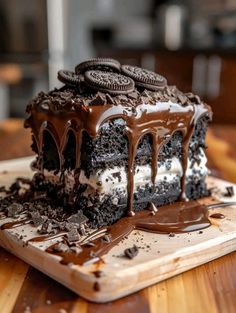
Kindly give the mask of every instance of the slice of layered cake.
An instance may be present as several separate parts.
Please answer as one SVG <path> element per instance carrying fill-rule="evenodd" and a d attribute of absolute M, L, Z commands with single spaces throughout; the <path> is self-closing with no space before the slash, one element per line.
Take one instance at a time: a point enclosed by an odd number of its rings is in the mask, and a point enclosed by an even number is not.
<path fill-rule="evenodd" d="M 179 200 L 196 199 L 208 194 L 205 182 L 207 174 L 205 151 L 205 135 L 212 113 L 210 107 L 201 101 L 199 97 L 191 93 L 183 93 L 173 86 L 168 86 L 166 79 L 161 75 L 141 68 L 128 65 L 120 65 L 118 61 L 111 59 L 92 59 L 77 65 L 74 72 L 62 70 L 58 72 L 58 79 L 64 83 L 64 87 L 45 93 L 41 92 L 27 107 L 28 117 L 24 125 L 31 128 L 33 141 L 32 148 L 37 157 L 33 165 L 34 169 L 43 175 L 45 184 L 62 185 L 64 190 L 68 195 L 68 204 L 82 210 L 94 227 L 111 224 L 124 216 L 132 216 L 136 212 L 147 208 L 151 203 L 156 207 Z"/>

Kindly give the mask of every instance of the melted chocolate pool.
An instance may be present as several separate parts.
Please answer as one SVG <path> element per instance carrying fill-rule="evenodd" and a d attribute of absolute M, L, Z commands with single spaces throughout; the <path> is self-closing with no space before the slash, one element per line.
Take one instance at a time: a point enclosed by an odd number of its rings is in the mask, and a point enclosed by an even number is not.
<path fill-rule="evenodd" d="M 129 235 L 134 230 L 141 230 L 149 232 L 166 234 L 169 233 L 181 233 L 199 230 L 209 227 L 211 225 L 208 219 L 208 210 L 207 206 L 203 205 L 196 201 L 191 201 L 187 202 L 179 202 L 161 207 L 155 212 L 148 210 L 141 211 L 130 217 L 124 217 L 111 226 L 103 227 L 94 232 L 81 242 L 82 251 L 78 254 L 71 252 L 60 252 L 56 251 L 55 247 L 57 244 L 51 246 L 45 251 L 62 257 L 61 264 L 67 264 L 72 263 L 82 265 L 93 259 L 96 261 L 102 256 L 107 253 L 125 237 Z M 109 236 L 109 241 L 103 238 Z M 89 245 L 90 242 L 94 244 Z"/>

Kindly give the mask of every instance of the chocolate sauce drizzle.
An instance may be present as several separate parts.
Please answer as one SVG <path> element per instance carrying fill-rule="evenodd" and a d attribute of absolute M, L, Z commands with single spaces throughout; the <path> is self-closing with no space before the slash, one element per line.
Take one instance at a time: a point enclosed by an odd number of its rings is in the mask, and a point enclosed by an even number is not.
<path fill-rule="evenodd" d="M 80 163 L 82 136 L 84 131 L 88 133 L 91 138 L 99 137 L 99 130 L 102 124 L 109 120 L 120 118 L 126 120 L 126 131 L 129 144 L 128 167 L 128 181 L 127 185 L 128 203 L 128 216 L 134 215 L 133 208 L 134 178 L 134 174 L 135 158 L 138 144 L 143 136 L 147 134 L 151 135 L 153 140 L 152 163 L 152 182 L 154 185 L 157 174 L 157 168 L 158 154 L 162 145 L 168 141 L 175 132 L 180 131 L 183 135 L 183 156 L 182 160 L 183 174 L 181 182 L 182 190 L 180 199 L 185 199 L 185 175 L 187 167 L 189 143 L 198 119 L 205 115 L 212 115 L 208 106 L 202 103 L 198 104 L 190 103 L 184 106 L 170 101 L 158 102 L 154 104 L 143 103 L 131 108 L 130 105 L 123 104 L 114 105 L 110 104 L 89 106 L 83 105 L 78 106 L 76 111 L 50 111 L 46 112 L 40 108 L 40 105 L 34 105 L 31 109 L 30 115 L 25 124 L 27 127 L 31 127 L 39 152 L 39 157 L 43 152 L 43 136 L 45 129 L 51 134 L 55 141 L 59 153 L 60 161 L 60 170 L 63 171 L 63 152 L 66 146 L 69 130 L 72 130 L 76 136 L 77 143 L 76 150 L 76 168 L 80 169 Z M 42 158 L 38 157 L 38 168 L 43 170 L 43 163 Z M 78 185 L 78 178 L 75 177 Z"/>
<path fill-rule="evenodd" d="M 208 217 L 222 219 L 226 217 L 221 213 L 214 213 L 209 216 L 209 209 L 236 205 L 235 202 L 218 203 L 207 205 L 201 204 L 197 201 L 182 201 L 156 208 L 152 202 L 147 209 L 137 213 L 133 216 L 128 216 L 121 219 L 112 225 L 103 227 L 96 230 L 79 242 L 76 242 L 76 246 L 81 248 L 78 253 L 71 250 L 68 245 L 68 250 L 59 251 L 57 247 L 59 243 L 64 242 L 67 246 L 68 240 L 65 233 L 51 234 L 43 235 L 31 238 L 27 242 L 37 243 L 56 239 L 60 239 L 57 243 L 53 244 L 46 249 L 47 252 L 61 257 L 60 263 L 65 265 L 71 263 L 79 265 L 84 265 L 97 262 L 105 262 L 100 258 L 107 253 L 123 239 L 127 237 L 133 230 L 139 230 L 153 233 L 166 234 L 175 234 L 195 231 L 209 227 L 211 223 Z M 22 226 L 31 222 L 31 219 L 23 219 L 6 223 L 1 226 L 1 230 L 11 229 Z"/>
<path fill-rule="evenodd" d="M 177 202 L 173 204 L 160 207 L 155 214 L 149 210 L 138 212 L 133 216 L 129 217 L 124 217 L 111 226 L 103 227 L 94 232 L 83 240 L 80 243 L 82 250 L 79 254 L 66 251 L 59 252 L 56 248 L 57 243 L 49 247 L 46 251 L 52 254 L 62 257 L 60 262 L 63 264 L 67 264 L 71 263 L 81 265 L 85 264 L 94 260 L 94 262 L 98 261 L 101 257 L 107 253 L 125 237 L 129 235 L 135 229 L 149 232 L 165 234 L 172 233 L 183 233 L 203 229 L 208 227 L 211 225 L 208 219 L 208 210 L 207 206 L 203 205 L 196 201 L 190 201 L 188 202 Z M 104 240 L 104 236 L 108 236 L 109 240 Z M 92 244 L 87 244 L 92 242 Z"/>
<path fill-rule="evenodd" d="M 5 223 L 0 227 L 1 230 L 11 229 L 14 228 L 28 224 L 31 222 L 29 218 L 25 218 L 27 219 L 23 219 L 11 222 Z"/>

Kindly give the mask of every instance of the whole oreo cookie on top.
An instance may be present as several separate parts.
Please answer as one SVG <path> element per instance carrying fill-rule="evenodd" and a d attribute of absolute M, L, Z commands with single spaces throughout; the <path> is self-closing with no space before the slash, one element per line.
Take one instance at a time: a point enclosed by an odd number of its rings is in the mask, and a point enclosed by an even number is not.
<path fill-rule="evenodd" d="M 167 80 L 162 76 L 152 71 L 147 70 L 136 66 L 126 65 L 122 65 L 121 68 L 121 72 L 125 75 L 131 78 L 135 81 L 135 85 L 139 87 L 142 87 L 150 90 L 155 91 L 162 89 L 167 85 Z"/>
<path fill-rule="evenodd" d="M 67 85 L 73 86 L 77 86 L 75 85 L 79 84 L 80 80 L 78 75 L 71 71 L 65 70 L 59 70 L 58 73 L 58 79 L 63 83 Z"/>
<path fill-rule="evenodd" d="M 84 81 L 87 86 L 88 87 L 94 90 L 112 94 L 116 95 L 119 94 L 127 94 L 133 91 L 135 86 L 134 81 L 130 78 L 120 74 L 95 70 L 90 70 L 92 71 L 86 71 L 84 75 Z"/>
<path fill-rule="evenodd" d="M 75 67 L 75 73 L 78 74 L 83 74 L 87 71 L 92 70 L 99 70 L 109 72 L 118 72 L 119 74 L 121 65 L 120 64 L 117 60 L 109 58 L 94 58 L 83 62 L 79 64 Z"/>

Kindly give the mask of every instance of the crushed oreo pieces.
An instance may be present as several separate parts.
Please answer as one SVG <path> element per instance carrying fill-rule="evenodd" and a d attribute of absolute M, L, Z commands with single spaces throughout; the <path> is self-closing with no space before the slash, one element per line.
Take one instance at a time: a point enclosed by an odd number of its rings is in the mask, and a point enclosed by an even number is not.
<path fill-rule="evenodd" d="M 124 252 L 124 256 L 129 259 L 132 259 L 138 255 L 139 249 L 136 245 L 133 245 L 133 247 L 125 249 Z"/>
<path fill-rule="evenodd" d="M 6 208 L 7 212 L 7 216 L 10 217 L 14 217 L 12 218 L 16 217 L 21 213 L 22 213 L 24 209 L 22 204 L 18 203 L 13 203 L 11 204 Z"/>
<path fill-rule="evenodd" d="M 70 250 L 69 246 L 62 242 L 61 242 L 57 244 L 56 244 L 53 246 L 53 250 L 56 252 L 64 252 L 62 253 L 67 252 Z"/>
<path fill-rule="evenodd" d="M 60 189 L 60 186 L 55 186 L 45 181 L 43 174 L 36 173 L 32 179 L 21 178 L 17 178 L 13 184 L 7 189 L 4 187 L 0 188 L 3 193 L 0 197 L 1 204 L 0 209 L 1 214 L 8 217 L 15 218 L 19 217 L 19 215 L 24 213 L 33 225 L 37 228 L 37 232 L 42 235 L 52 235 L 57 234 L 62 231 L 64 232 L 68 232 L 68 242 L 73 242 L 79 240 L 81 235 L 87 235 L 89 226 L 88 219 L 83 213 L 83 212 L 69 205 L 67 195 L 63 192 L 63 188 Z"/>
<path fill-rule="evenodd" d="M 34 226 L 37 227 L 44 223 L 45 222 L 45 218 L 43 218 L 43 217 L 38 211 L 34 211 L 29 213 L 31 216 Z"/>
<path fill-rule="evenodd" d="M 83 211 L 78 211 L 77 213 L 70 216 L 67 220 L 69 223 L 74 223 L 79 225 L 86 224 L 84 223 L 88 222 L 88 218 L 81 212 Z"/>
<path fill-rule="evenodd" d="M 68 241 L 71 243 L 72 242 L 78 241 L 80 238 L 79 232 L 78 231 L 76 227 L 72 227 L 71 229 L 67 234 Z"/>
<path fill-rule="evenodd" d="M 225 189 L 226 189 L 226 193 L 224 193 L 224 196 L 227 197 L 233 197 L 235 195 L 234 191 L 234 187 L 232 186 L 226 186 Z"/>
<path fill-rule="evenodd" d="M 40 234 L 44 235 L 49 234 L 56 234 L 57 232 L 54 228 L 53 230 L 53 225 L 51 221 L 52 220 L 47 219 L 49 220 L 46 220 L 43 224 L 39 225 L 39 226 L 37 230 L 39 233 Z"/>

